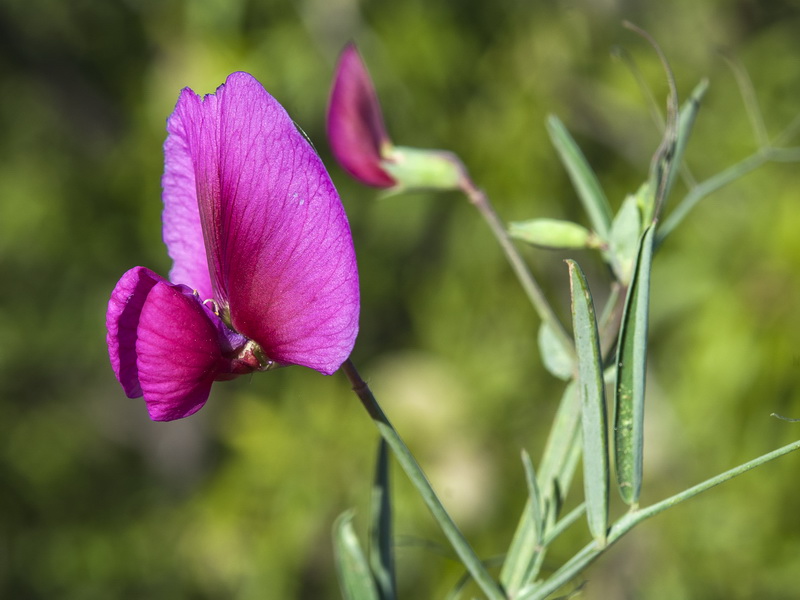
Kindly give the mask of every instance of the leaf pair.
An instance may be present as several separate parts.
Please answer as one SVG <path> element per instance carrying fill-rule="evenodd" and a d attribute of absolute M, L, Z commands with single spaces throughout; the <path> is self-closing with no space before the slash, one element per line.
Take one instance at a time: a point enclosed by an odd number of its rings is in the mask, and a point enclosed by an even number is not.
<path fill-rule="evenodd" d="M 627 504 L 635 506 L 638 502 L 642 478 L 643 435 L 650 274 L 652 259 L 654 227 L 650 226 L 643 234 L 640 241 L 632 280 L 626 298 L 617 348 L 614 393 L 614 459 L 619 493 Z M 576 262 L 569 260 L 569 268 L 572 302 L 572 315 L 578 365 L 578 387 L 581 400 L 582 416 L 584 480 L 587 518 L 592 535 L 600 546 L 605 545 L 608 526 L 608 487 L 610 468 L 608 457 L 608 433 L 603 360 L 593 302 L 585 276 Z"/>

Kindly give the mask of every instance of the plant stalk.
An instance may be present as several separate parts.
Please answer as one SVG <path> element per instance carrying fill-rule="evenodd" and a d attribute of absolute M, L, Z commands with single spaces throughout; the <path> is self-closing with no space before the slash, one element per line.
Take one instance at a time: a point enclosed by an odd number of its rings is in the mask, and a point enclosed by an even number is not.
<path fill-rule="evenodd" d="M 421 468 L 397 432 L 391 424 L 366 383 L 361 377 L 352 362 L 348 359 L 341 368 L 351 384 L 353 390 L 374 422 L 404 471 L 418 491 L 425 503 L 467 570 L 489 600 L 506 600 L 505 595 L 498 584 L 490 575 L 438 498 Z"/>
<path fill-rule="evenodd" d="M 497 214 L 486 193 L 475 185 L 462 165 L 462 177 L 460 183 L 460 189 L 477 209 L 484 219 L 500 245 L 525 292 L 542 321 L 549 325 L 568 355 L 575 357 L 574 343 L 548 302 L 543 292 L 510 238 L 504 225 Z"/>

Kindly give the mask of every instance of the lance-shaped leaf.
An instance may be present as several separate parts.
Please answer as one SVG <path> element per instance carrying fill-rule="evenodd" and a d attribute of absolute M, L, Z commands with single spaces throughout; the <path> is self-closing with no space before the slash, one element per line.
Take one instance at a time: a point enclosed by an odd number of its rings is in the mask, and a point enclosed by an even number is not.
<path fill-rule="evenodd" d="M 538 471 L 542 501 L 547 510 L 546 516 L 549 524 L 555 521 L 570 487 L 581 446 L 580 431 L 580 399 L 575 381 L 569 383 L 565 389 L 546 443 Z"/>
<path fill-rule="evenodd" d="M 541 359 L 546 369 L 554 376 L 565 381 L 569 380 L 573 376 L 574 370 L 574 356 L 570 354 L 547 322 L 543 322 L 538 331 L 538 343 Z"/>
<path fill-rule="evenodd" d="M 642 471 L 645 381 L 650 281 L 654 234 L 654 227 L 650 226 L 644 233 L 641 239 L 633 279 L 627 293 L 617 351 L 617 370 L 614 405 L 615 461 L 619 491 L 623 500 L 630 505 L 637 505 L 641 487 Z"/>
<path fill-rule="evenodd" d="M 353 513 L 349 511 L 340 516 L 334 524 L 333 533 L 336 564 L 341 591 L 345 600 L 380 600 L 375 582 L 365 556 L 352 525 Z"/>
<path fill-rule="evenodd" d="M 537 541 L 539 544 L 543 540 L 545 528 L 544 513 L 541 503 L 541 497 L 535 472 L 529 454 L 523 450 L 522 453 L 522 460 L 525 471 L 526 481 L 530 503 L 529 503 L 531 512 L 530 516 L 533 523 Z"/>
<path fill-rule="evenodd" d="M 579 371 L 578 384 L 582 408 L 584 484 L 586 501 L 586 512 L 590 531 L 600 547 L 605 545 L 608 527 L 608 497 L 609 475 L 606 406 L 602 364 L 597 323 L 593 303 L 586 279 L 577 263 L 571 260 L 566 260 L 569 269 L 573 325 Z"/>
<path fill-rule="evenodd" d="M 630 282 L 632 277 L 642 231 L 641 198 L 645 195 L 653 196 L 646 182 L 635 195 L 628 195 L 622 204 L 612 223 L 609 242 L 609 254 L 611 261 L 611 266 L 620 284 L 627 286 Z"/>
<path fill-rule="evenodd" d="M 677 138 L 672 161 L 672 167 L 668 173 L 664 191 L 664 199 L 667 200 L 679 172 L 687 144 L 692 131 L 697 114 L 700 108 L 701 102 L 708 88 L 709 83 L 707 79 L 703 79 L 694 89 L 688 99 L 680 109 L 677 126 Z"/>
<path fill-rule="evenodd" d="M 396 596 L 396 585 L 394 565 L 392 526 L 392 509 L 389 476 L 388 445 L 382 437 L 379 442 L 375 475 L 372 493 L 369 563 L 378 587 L 381 600 L 394 600 Z"/>
<path fill-rule="evenodd" d="M 501 570 L 500 579 L 508 596 L 513 598 L 529 582 L 537 576 L 545 552 L 539 545 L 540 518 L 546 531 L 555 521 L 572 478 L 580 451 L 580 406 L 575 384 L 571 382 L 566 388 L 553 422 L 538 473 L 536 492 L 540 508 L 538 512 L 534 505 L 535 500 L 530 493 Z"/>
<path fill-rule="evenodd" d="M 536 475 L 529 454 L 523 450 L 522 457 L 528 491 L 528 499 L 514 539 L 505 560 L 501 574 L 501 581 L 504 585 L 507 595 L 512 596 L 532 578 L 536 576 L 540 560 L 537 560 L 544 550 L 542 546 L 546 525 L 546 508 L 543 504 Z"/>
<path fill-rule="evenodd" d="M 547 120 L 547 129 L 552 142 L 560 157 L 578 194 L 594 230 L 604 240 L 608 239 L 612 218 L 612 212 L 607 199 L 595 174 L 577 144 L 561 121 L 555 115 L 550 115 Z"/>

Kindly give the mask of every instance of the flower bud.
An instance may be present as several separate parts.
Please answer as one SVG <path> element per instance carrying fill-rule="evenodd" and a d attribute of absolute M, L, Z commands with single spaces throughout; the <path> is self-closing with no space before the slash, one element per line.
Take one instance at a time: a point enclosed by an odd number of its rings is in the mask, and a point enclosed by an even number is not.
<path fill-rule="evenodd" d="M 597 237 L 587 229 L 575 223 L 561 220 L 542 218 L 519 222 L 512 222 L 509 227 L 509 234 L 513 237 L 536 246 L 553 249 L 576 249 L 597 247 L 598 243 Z"/>
<path fill-rule="evenodd" d="M 344 48 L 337 65 L 327 113 L 327 135 L 334 157 L 347 173 L 364 184 L 376 187 L 393 187 L 395 182 L 382 166 L 382 159 L 392 153 L 392 145 L 385 128 L 380 105 L 369 73 L 354 44 L 350 43 Z"/>

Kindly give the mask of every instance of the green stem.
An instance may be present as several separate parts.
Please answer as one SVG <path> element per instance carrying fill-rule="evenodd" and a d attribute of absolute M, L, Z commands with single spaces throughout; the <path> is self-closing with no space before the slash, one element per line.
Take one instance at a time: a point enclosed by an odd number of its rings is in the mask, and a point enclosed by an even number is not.
<path fill-rule="evenodd" d="M 550 577 L 547 581 L 524 596 L 520 596 L 517 600 L 543 600 L 573 579 L 604 552 L 608 547 L 641 522 L 701 493 L 765 463 L 792 452 L 800 448 L 800 441 L 796 441 L 725 472 L 643 509 L 632 510 L 618 520 L 610 529 L 606 546 L 600 547 L 594 542 L 587 545 Z"/>
<path fill-rule="evenodd" d="M 538 575 L 541 569 L 544 559 L 546 551 L 553 542 L 558 537 L 568 528 L 578 520 L 581 516 L 585 514 L 586 507 L 585 503 L 582 503 L 557 522 L 555 524 L 550 531 L 546 533 L 542 542 L 536 549 L 530 565 L 529 570 L 525 575 L 524 582 L 529 582 L 534 580 Z"/>
<path fill-rule="evenodd" d="M 354 391 L 369 415 L 373 420 L 401 466 L 412 483 L 416 488 L 458 556 L 477 584 L 490 600 L 505 600 L 505 596 L 498 584 L 490 575 L 444 507 L 439 500 L 421 468 L 382 410 L 368 386 L 360 376 L 352 362 L 348 359 L 341 367 L 351 384 Z"/>
<path fill-rule="evenodd" d="M 661 244 L 664 240 L 682 221 L 693 208 L 706 196 L 758 168 L 772 159 L 772 151 L 768 149 L 760 151 L 729 167 L 692 188 L 679 204 L 662 223 L 659 228 L 657 245 Z"/>
<path fill-rule="evenodd" d="M 488 225 L 501 247 L 525 292 L 542 321 L 548 324 L 569 356 L 575 357 L 574 343 L 550 305 L 537 282 L 511 240 L 504 225 L 498 216 L 485 192 L 477 187 L 471 179 L 462 164 L 462 171 L 463 175 L 460 184 L 460 189 L 477 209 Z"/>
<path fill-rule="evenodd" d="M 547 547 L 559 536 L 585 513 L 586 507 L 585 503 L 581 503 L 569 513 L 559 520 L 545 536 L 542 546 Z"/>

